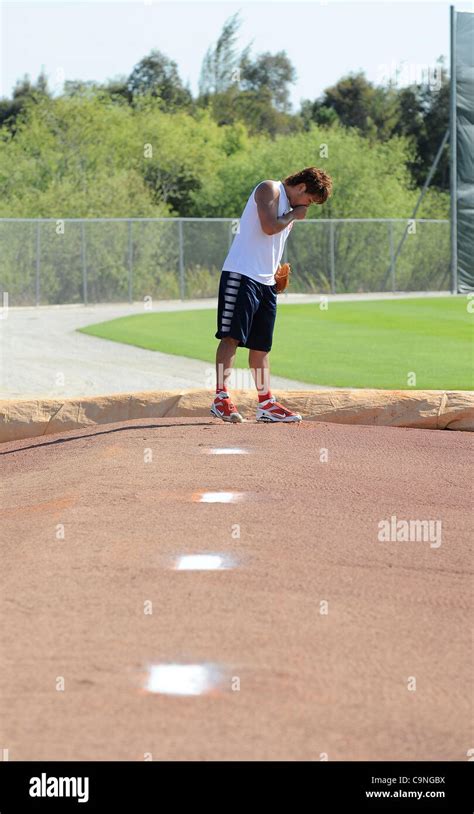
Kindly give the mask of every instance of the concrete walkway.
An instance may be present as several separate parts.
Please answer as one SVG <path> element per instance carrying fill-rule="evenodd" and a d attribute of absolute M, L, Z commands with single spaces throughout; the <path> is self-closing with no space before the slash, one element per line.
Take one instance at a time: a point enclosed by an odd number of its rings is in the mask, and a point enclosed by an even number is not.
<path fill-rule="evenodd" d="M 77 332 L 78 328 L 123 316 L 140 313 L 141 304 L 129 305 L 59 306 L 9 309 L 7 319 L 0 320 L 0 398 L 27 397 L 65 397 L 98 395 L 149 390 L 185 390 L 191 388 L 213 388 L 215 375 L 213 364 L 180 356 L 175 356 L 102 339 Z M 214 300 L 196 303 L 160 303 L 153 311 L 216 307 Z M 314 385 L 274 376 L 272 380 L 273 389 L 315 389 Z M 230 385 L 235 388 L 254 387 L 249 370 L 235 369 Z"/>
<path fill-rule="evenodd" d="M 130 304 L 66 305 L 9 308 L 0 320 L 0 398 L 27 397 L 67 397 L 108 394 L 148 390 L 177 390 L 204 387 L 214 389 L 214 365 L 206 362 L 134 347 L 79 333 L 77 329 L 95 323 L 143 312 L 143 303 Z M 181 311 L 201 309 L 216 309 L 217 299 L 157 301 L 152 311 Z M 448 292 L 415 293 L 411 294 L 353 294 L 329 296 L 327 301 L 368 300 L 423 296 L 445 296 Z M 272 389 L 312 390 L 319 389 L 318 385 L 272 376 Z M 254 388 L 249 370 L 238 368 L 233 373 L 230 385 L 234 388 Z M 279 304 L 321 302 L 321 295 L 285 294 L 280 297 Z M 332 385 L 327 382 L 322 389 Z"/>

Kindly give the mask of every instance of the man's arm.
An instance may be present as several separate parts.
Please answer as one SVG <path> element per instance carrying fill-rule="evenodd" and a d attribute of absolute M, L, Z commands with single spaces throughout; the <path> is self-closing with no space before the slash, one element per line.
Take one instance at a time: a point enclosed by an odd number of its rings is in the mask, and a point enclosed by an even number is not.
<path fill-rule="evenodd" d="M 254 195 L 256 203 L 261 226 L 265 234 L 270 235 L 276 234 L 284 230 L 290 223 L 296 219 L 301 220 L 305 218 L 308 207 L 304 206 L 297 206 L 288 213 L 278 217 L 279 188 L 277 184 L 271 181 L 264 181 L 257 187 Z"/>

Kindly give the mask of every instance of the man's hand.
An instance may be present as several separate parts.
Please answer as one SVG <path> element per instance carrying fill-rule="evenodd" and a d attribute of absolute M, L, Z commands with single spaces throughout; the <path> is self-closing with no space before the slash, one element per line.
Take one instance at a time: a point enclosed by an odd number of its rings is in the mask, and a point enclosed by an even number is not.
<path fill-rule="evenodd" d="M 273 181 L 263 181 L 257 188 L 254 195 L 260 222 L 263 232 L 268 235 L 272 235 L 277 234 L 283 230 L 296 219 L 304 219 L 308 208 L 304 205 L 296 207 L 289 212 L 279 217 L 278 216 L 279 186 Z"/>
<path fill-rule="evenodd" d="M 308 206 L 304 205 L 298 205 L 293 209 L 291 214 L 293 214 L 295 220 L 301 220 L 305 219 L 308 210 Z"/>

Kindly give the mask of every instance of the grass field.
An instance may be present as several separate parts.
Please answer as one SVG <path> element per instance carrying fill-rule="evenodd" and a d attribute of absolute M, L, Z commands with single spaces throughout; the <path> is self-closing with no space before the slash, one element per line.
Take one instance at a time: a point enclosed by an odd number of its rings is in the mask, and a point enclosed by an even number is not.
<path fill-rule="evenodd" d="M 326 311 L 317 303 L 297 305 L 279 305 L 271 357 L 271 370 L 276 375 L 320 385 L 393 389 L 474 389 L 472 327 L 474 316 L 467 311 L 466 297 L 436 298 L 355 302 L 330 302 Z M 171 354 L 214 362 L 217 343 L 214 334 L 216 330 L 216 313 L 213 309 L 192 311 L 138 314 L 88 326 L 80 331 L 105 339 Z M 248 350 L 239 347 L 236 363 L 239 368 L 248 365 Z"/>

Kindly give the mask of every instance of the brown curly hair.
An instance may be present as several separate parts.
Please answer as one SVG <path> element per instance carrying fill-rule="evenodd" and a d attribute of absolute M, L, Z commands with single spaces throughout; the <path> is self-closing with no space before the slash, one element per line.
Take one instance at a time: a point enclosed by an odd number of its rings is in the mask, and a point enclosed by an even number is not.
<path fill-rule="evenodd" d="M 288 176 L 282 181 L 290 186 L 296 186 L 302 183 L 306 183 L 306 193 L 313 195 L 317 195 L 320 203 L 324 203 L 332 193 L 332 178 L 323 170 L 313 167 L 308 167 L 296 173 Z"/>

